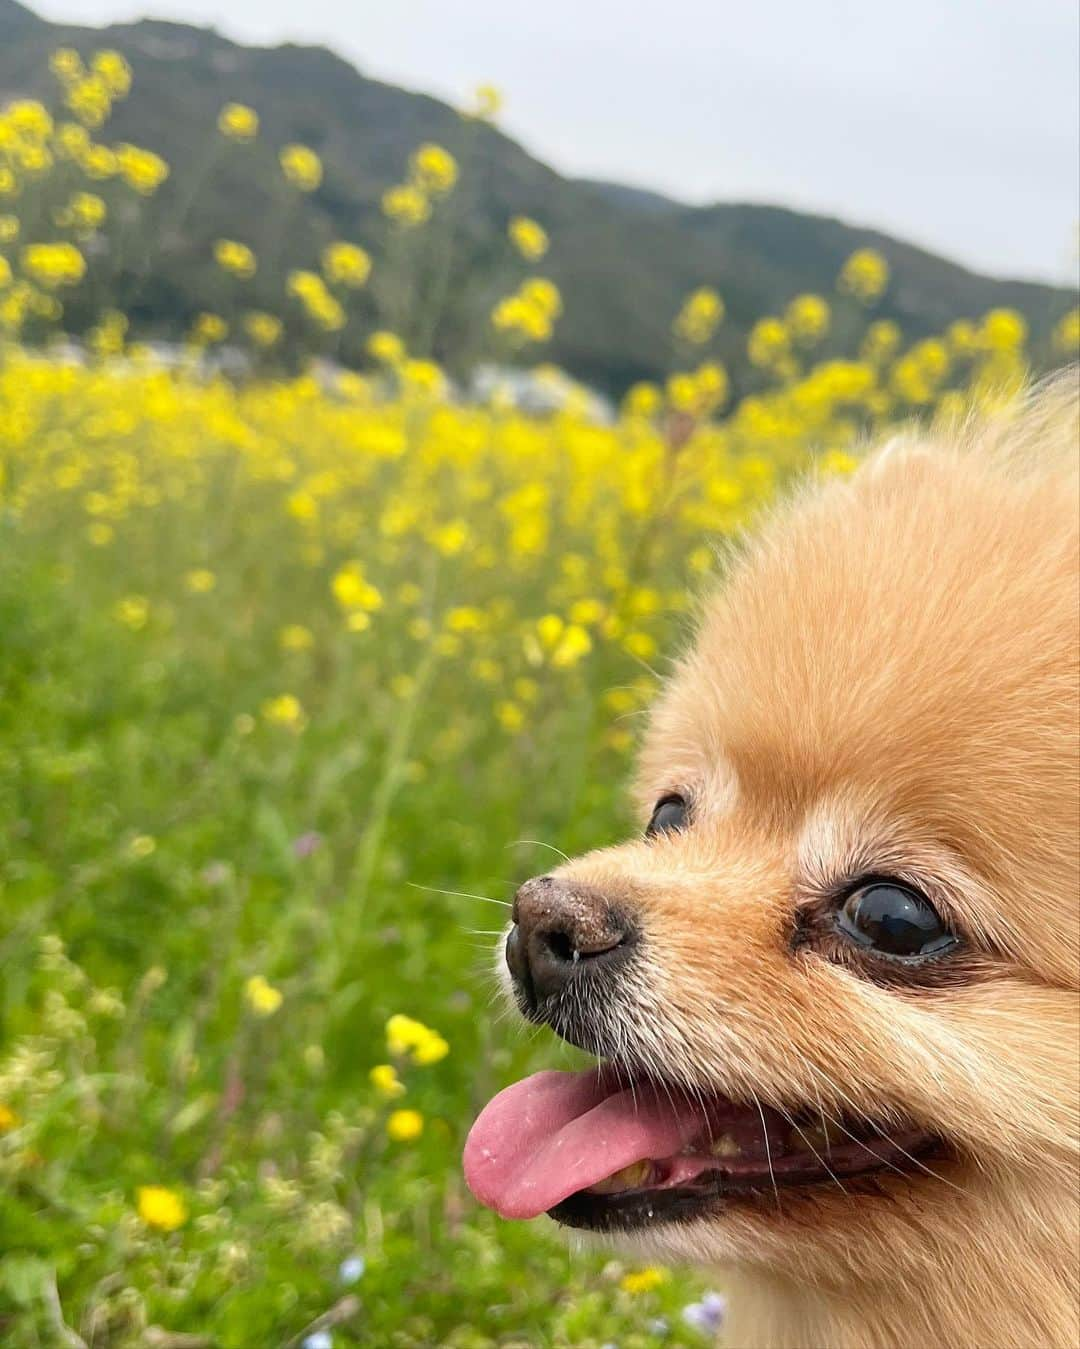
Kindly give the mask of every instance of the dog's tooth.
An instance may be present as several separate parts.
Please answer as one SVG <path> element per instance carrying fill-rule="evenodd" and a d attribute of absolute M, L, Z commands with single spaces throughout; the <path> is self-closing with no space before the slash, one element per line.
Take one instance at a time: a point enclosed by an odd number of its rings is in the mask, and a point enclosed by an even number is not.
<path fill-rule="evenodd" d="M 720 1158 L 733 1158 L 741 1155 L 742 1149 L 739 1143 L 730 1132 L 726 1132 L 713 1139 L 709 1147 L 709 1152 L 712 1156 Z"/>
<path fill-rule="evenodd" d="M 652 1178 L 653 1170 L 652 1163 L 646 1160 L 632 1164 L 588 1187 L 587 1192 L 597 1194 L 612 1194 L 643 1187 Z"/>

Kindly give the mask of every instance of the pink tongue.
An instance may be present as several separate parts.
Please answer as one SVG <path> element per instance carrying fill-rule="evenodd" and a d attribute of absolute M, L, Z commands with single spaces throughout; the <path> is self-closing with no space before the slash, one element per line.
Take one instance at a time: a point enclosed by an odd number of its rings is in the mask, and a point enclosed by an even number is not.
<path fill-rule="evenodd" d="M 702 1131 L 702 1113 L 685 1102 L 674 1105 L 664 1096 L 616 1091 L 593 1070 L 580 1073 L 540 1072 L 505 1089 L 492 1100 L 477 1119 L 466 1141 L 463 1158 L 466 1181 L 478 1200 L 507 1218 L 533 1218 L 557 1205 L 567 1197 L 636 1162 L 676 1154 Z"/>

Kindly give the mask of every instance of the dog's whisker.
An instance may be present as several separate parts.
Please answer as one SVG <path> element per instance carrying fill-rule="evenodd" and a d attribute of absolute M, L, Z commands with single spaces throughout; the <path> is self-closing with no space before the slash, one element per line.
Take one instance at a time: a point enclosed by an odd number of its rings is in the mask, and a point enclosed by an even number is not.
<path fill-rule="evenodd" d="M 541 840 L 526 838 L 519 838 L 506 847 L 513 847 L 521 845 L 532 845 L 548 849 L 556 854 L 566 862 L 572 862 L 570 856 L 554 845 Z"/>
<path fill-rule="evenodd" d="M 513 907 L 510 902 L 479 894 L 468 892 L 463 892 L 420 884 L 413 882 L 407 882 L 407 886 L 426 892 L 445 896 L 479 901 L 494 904 L 508 909 Z"/>

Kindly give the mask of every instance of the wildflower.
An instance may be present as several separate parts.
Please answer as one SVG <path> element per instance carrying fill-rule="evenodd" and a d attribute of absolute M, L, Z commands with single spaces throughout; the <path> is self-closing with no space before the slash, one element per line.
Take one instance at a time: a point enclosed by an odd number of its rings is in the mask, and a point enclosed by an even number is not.
<path fill-rule="evenodd" d="M 239 142 L 248 142 L 254 139 L 257 134 L 259 126 L 259 118 L 254 109 L 240 103 L 228 103 L 220 111 L 217 124 L 219 132 L 228 139 Z"/>
<path fill-rule="evenodd" d="M 202 347 L 223 341 L 228 334 L 228 326 L 224 319 L 213 313 L 204 312 L 197 315 L 191 330 L 190 339 L 194 345 Z"/>
<path fill-rule="evenodd" d="M 190 570 L 185 576 L 185 587 L 191 594 L 207 594 L 216 587 L 216 578 L 213 572 L 205 568 Z"/>
<path fill-rule="evenodd" d="M 334 576 L 331 585 L 334 596 L 340 606 L 346 610 L 359 609 L 366 611 L 374 611 L 382 607 L 383 599 L 381 592 L 366 580 L 360 562 L 352 561 L 342 566 Z"/>
<path fill-rule="evenodd" d="M 380 330 L 373 333 L 367 341 L 367 351 L 376 359 L 388 364 L 395 364 L 403 359 L 405 350 L 404 345 L 399 337 L 392 333 Z"/>
<path fill-rule="evenodd" d="M 517 216 L 512 219 L 508 227 L 509 238 L 518 252 L 526 261 L 533 262 L 542 258 L 548 249 L 549 242 L 547 233 L 539 223 L 529 217 Z"/>
<path fill-rule="evenodd" d="M 36 282 L 50 290 L 63 286 L 75 285 L 82 280 L 86 270 L 86 263 L 79 249 L 69 242 L 31 244 L 24 248 L 20 256 L 22 270 Z"/>
<path fill-rule="evenodd" d="M 145 1224 L 164 1232 L 170 1232 L 183 1225 L 188 1219 L 188 1209 L 181 1195 L 176 1191 L 162 1186 L 150 1185 L 139 1187 L 137 1191 L 137 1209 L 139 1216 Z"/>
<path fill-rule="evenodd" d="M 1053 342 L 1055 349 L 1067 355 L 1074 355 L 1080 348 L 1080 308 L 1074 308 L 1063 316 L 1056 325 L 1053 335 Z"/>
<path fill-rule="evenodd" d="M 439 1062 L 449 1051 L 449 1045 L 443 1037 L 422 1023 L 403 1014 L 396 1014 L 389 1019 L 386 1025 L 387 1042 L 390 1053 L 398 1057 L 409 1055 L 416 1064 L 426 1066 Z"/>
<path fill-rule="evenodd" d="M 20 1121 L 18 1115 L 11 1107 L 4 1103 L 0 1102 L 0 1134 L 6 1133 L 11 1131 L 18 1127 Z"/>
<path fill-rule="evenodd" d="M 82 61 L 78 52 L 70 48 L 60 48 L 53 52 L 49 59 L 49 68 L 56 77 L 64 83 L 69 83 L 77 80 L 82 77 L 84 70 Z"/>
<path fill-rule="evenodd" d="M 293 840 L 292 849 L 294 856 L 300 859 L 306 858 L 314 854 L 323 844 L 323 836 L 316 831 L 308 831 L 303 833 Z"/>
<path fill-rule="evenodd" d="M 636 1271 L 631 1271 L 625 1274 L 620 1281 L 620 1288 L 625 1292 L 635 1295 L 651 1292 L 666 1282 L 669 1277 L 667 1270 L 657 1266 L 649 1266 Z"/>
<path fill-rule="evenodd" d="M 214 246 L 215 261 L 222 270 L 242 279 L 250 279 L 257 271 L 257 262 L 254 252 L 245 244 L 231 240 L 218 240 Z"/>
<path fill-rule="evenodd" d="M 431 215 L 430 199 L 420 187 L 412 184 L 403 184 L 392 187 L 383 193 L 381 204 L 384 214 L 396 223 L 406 228 L 414 227 L 425 223 Z"/>
<path fill-rule="evenodd" d="M 418 1111 L 411 1109 L 399 1109 L 392 1112 L 387 1120 L 386 1127 L 388 1136 L 395 1142 L 407 1142 L 414 1141 L 422 1135 L 424 1124 L 423 1116 Z"/>
<path fill-rule="evenodd" d="M 809 345 L 818 342 L 828 331 L 830 319 L 830 311 L 828 303 L 821 296 L 810 294 L 804 294 L 798 296 L 790 302 L 785 312 L 785 322 L 796 341 Z"/>
<path fill-rule="evenodd" d="M 452 190 L 457 180 L 458 166 L 453 156 L 442 146 L 429 142 L 417 147 L 410 159 L 410 172 L 412 181 L 424 192 L 431 195 L 442 195 Z"/>
<path fill-rule="evenodd" d="M 124 98 L 130 90 L 132 79 L 131 68 L 122 54 L 114 50 L 106 49 L 95 52 L 91 64 L 91 71 L 103 81 L 110 93 L 116 98 Z"/>
<path fill-rule="evenodd" d="M 683 1308 L 682 1316 L 685 1323 L 692 1328 L 704 1334 L 714 1336 L 721 1330 L 726 1315 L 727 1305 L 726 1299 L 720 1293 L 706 1292 L 700 1301 L 691 1303 Z"/>
<path fill-rule="evenodd" d="M 525 713 L 519 704 L 510 700 L 502 700 L 495 705 L 495 715 L 503 729 L 510 733 L 514 733 L 521 729 L 525 722 Z"/>
<path fill-rule="evenodd" d="M 164 159 L 150 151 L 128 144 L 122 144 L 115 147 L 116 167 L 119 174 L 127 184 L 141 196 L 151 196 L 169 175 L 169 167 Z"/>
<path fill-rule="evenodd" d="M 692 344 L 701 345 L 710 339 L 724 317 L 724 304 L 717 292 L 709 287 L 701 287 L 688 296 L 674 322 L 673 328 L 677 336 Z"/>
<path fill-rule="evenodd" d="M 989 312 L 985 315 L 980 326 L 979 337 L 981 344 L 992 351 L 1010 351 L 1021 347 L 1027 338 L 1027 324 L 1023 316 L 1014 310 L 1001 308 Z"/>
<path fill-rule="evenodd" d="M 278 637 L 279 644 L 284 651 L 297 652 L 310 649 L 314 643 L 314 636 L 307 627 L 297 624 L 293 624 L 282 628 L 279 632 Z"/>
<path fill-rule="evenodd" d="M 888 264 L 881 254 L 869 247 L 854 251 L 843 265 L 838 281 L 839 288 L 865 303 L 873 302 L 883 294 L 888 284 L 890 272 Z"/>
<path fill-rule="evenodd" d="M 308 147 L 297 144 L 288 144 L 280 151 L 279 162 L 283 175 L 290 184 L 303 193 L 314 192 L 321 184 L 323 175 L 323 167 L 319 156 Z"/>
<path fill-rule="evenodd" d="M 362 1255 L 356 1254 L 344 1259 L 338 1268 L 338 1280 L 345 1285 L 350 1285 L 358 1282 L 365 1272 L 365 1261 Z"/>
<path fill-rule="evenodd" d="M 150 615 L 150 603 L 145 597 L 138 595 L 130 595 L 117 602 L 114 613 L 118 621 L 134 631 L 140 630 L 146 626 Z"/>
<path fill-rule="evenodd" d="M 774 317 L 767 317 L 757 321 L 751 330 L 747 344 L 747 351 L 750 361 L 755 365 L 765 367 L 773 365 L 789 351 L 789 332 L 782 321 Z"/>
<path fill-rule="evenodd" d="M 491 121 L 497 116 L 503 105 L 503 97 L 500 91 L 494 86 L 490 84 L 481 84 L 476 87 L 473 95 L 474 101 L 472 107 L 462 114 L 468 119 Z"/>
<path fill-rule="evenodd" d="M 244 983 L 244 997 L 249 1007 L 256 1016 L 263 1018 L 270 1017 L 280 1009 L 284 998 L 279 989 L 273 986 L 261 975 L 253 975 Z"/>
<path fill-rule="evenodd" d="M 396 1069 L 390 1064 L 381 1064 L 372 1068 L 369 1073 L 369 1079 L 378 1093 L 388 1099 L 393 1099 L 404 1095 L 406 1090 L 405 1085 L 400 1081 Z"/>
<path fill-rule="evenodd" d="M 259 311 L 252 311 L 246 315 L 243 321 L 243 330 L 255 345 L 262 348 L 268 348 L 276 344 L 282 333 L 283 325 L 278 317 Z"/>
<path fill-rule="evenodd" d="M 360 288 L 366 283 L 371 271 L 371 259 L 367 252 L 358 246 L 343 242 L 329 244 L 324 250 L 322 256 L 322 269 L 328 281 L 354 289 Z"/>
<path fill-rule="evenodd" d="M 294 695 L 286 693 L 264 701 L 261 709 L 264 719 L 274 725 L 294 730 L 302 729 L 305 719 L 304 709 L 299 699 Z"/>

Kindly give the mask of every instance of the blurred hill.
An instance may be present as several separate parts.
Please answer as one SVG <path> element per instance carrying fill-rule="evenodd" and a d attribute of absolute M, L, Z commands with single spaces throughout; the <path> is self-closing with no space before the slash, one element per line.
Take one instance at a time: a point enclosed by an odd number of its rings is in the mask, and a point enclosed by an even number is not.
<path fill-rule="evenodd" d="M 46 22 L 13 0 L 0 0 L 0 102 L 19 95 L 56 101 L 47 57 L 60 44 L 87 54 L 104 46 L 121 50 L 135 69 L 134 91 L 115 109 L 106 138 L 136 142 L 162 154 L 172 166 L 170 208 L 160 220 L 163 254 L 131 300 L 134 316 L 143 329 L 175 336 L 201 309 L 214 308 L 223 280 L 210 260 L 211 241 L 225 236 L 249 243 L 261 257 L 252 303 L 279 309 L 285 269 L 312 265 L 322 244 L 337 237 L 362 243 L 381 259 L 387 230 L 378 205 L 384 189 L 402 179 L 408 154 L 420 141 L 437 141 L 460 158 L 464 181 L 452 208 L 457 218 L 444 311 L 435 331 L 410 335 L 454 369 L 468 363 L 477 319 L 511 284 L 505 226 L 516 213 L 535 217 L 548 229 L 553 244 L 541 270 L 561 287 L 567 308 L 546 355 L 596 387 L 616 392 L 635 380 L 664 374 L 670 362 L 670 321 L 689 289 L 712 284 L 724 297 L 728 315 L 715 348 L 739 379 L 744 336 L 756 317 L 779 310 L 797 292 L 829 290 L 844 259 L 858 246 L 873 246 L 891 263 L 893 283 L 877 314 L 898 320 L 909 339 L 935 332 L 956 317 L 975 317 L 995 306 L 1013 306 L 1028 317 L 1037 340 L 1072 302 L 1068 293 L 1045 285 L 987 278 L 901 241 L 833 219 L 769 206 L 721 203 L 697 208 L 639 189 L 562 177 L 491 125 L 467 121 L 441 101 L 368 78 L 326 49 L 288 44 L 268 49 L 240 46 L 209 30 L 152 20 L 93 29 Z M 324 184 L 281 219 L 276 152 L 294 140 L 313 147 L 325 161 Z M 231 99 L 256 107 L 263 124 L 256 144 L 210 163 L 218 110 Z M 199 191 L 180 211 L 189 183 Z"/>

